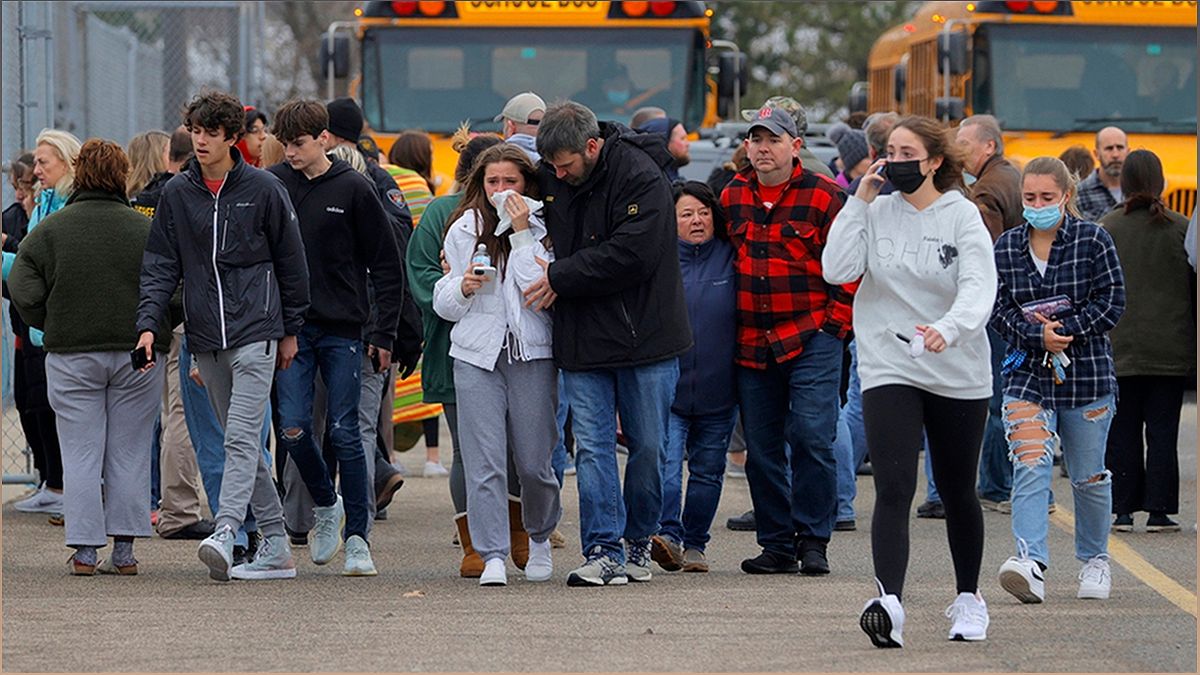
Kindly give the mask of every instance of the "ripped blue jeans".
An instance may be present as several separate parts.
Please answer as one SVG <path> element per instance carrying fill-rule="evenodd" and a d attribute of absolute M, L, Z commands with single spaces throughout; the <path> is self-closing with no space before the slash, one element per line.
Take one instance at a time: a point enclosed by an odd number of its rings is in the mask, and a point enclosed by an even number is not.
<path fill-rule="evenodd" d="M 1046 542 L 1049 525 L 1048 509 L 1055 447 L 1060 442 L 1073 493 L 1075 514 L 1075 555 L 1080 562 L 1107 553 L 1107 541 L 1111 524 L 1112 487 L 1111 474 L 1105 467 L 1105 453 L 1108 434 L 1115 410 L 1115 396 L 1109 394 L 1089 404 L 1074 408 L 1053 410 L 1009 396 L 1004 396 L 1003 409 L 1005 433 L 1013 466 L 1012 511 L 1012 528 L 1015 539 L 1026 543 L 1031 558 L 1048 566 L 1049 556 Z"/>

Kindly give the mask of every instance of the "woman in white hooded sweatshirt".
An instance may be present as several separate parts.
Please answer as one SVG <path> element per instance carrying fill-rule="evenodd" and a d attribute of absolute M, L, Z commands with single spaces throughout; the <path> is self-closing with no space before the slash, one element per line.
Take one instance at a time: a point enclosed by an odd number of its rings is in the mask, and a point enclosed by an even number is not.
<path fill-rule="evenodd" d="M 461 203 L 449 219 L 443 251 L 450 270 L 434 287 L 433 308 L 441 318 L 456 323 L 450 335 L 455 387 L 460 402 L 458 424 L 467 488 L 467 517 L 472 545 L 485 563 L 480 586 L 506 585 L 505 559 L 511 554 L 506 449 L 510 446 L 522 489 L 522 518 L 530 539 L 529 558 L 524 570 L 527 581 L 547 581 L 552 575 L 549 535 L 554 531 L 561 514 L 559 487 L 551 465 L 551 454 L 557 442 L 557 372 L 552 359 L 552 319 L 546 312 L 525 307 L 523 291 L 544 274 L 545 265 L 552 261 L 545 226 L 523 197 L 537 190 L 536 171 L 523 150 L 511 144 L 500 144 L 481 153 L 467 182 Z M 479 246 L 485 248 L 495 276 L 477 274 L 479 263 L 472 261 Z M 493 195 L 511 190 L 503 202 L 503 218 L 492 201 Z"/>
<path fill-rule="evenodd" d="M 880 595 L 866 603 L 859 624 L 877 647 L 901 647 L 904 611 L 900 603 L 909 550 L 909 511 L 915 490 L 923 429 L 927 436 L 934 477 L 942 496 L 958 594 L 945 613 L 951 619 L 950 640 L 984 640 L 989 620 L 986 605 L 977 588 L 983 548 L 983 518 L 975 490 L 976 471 L 992 387 L 988 339 L 984 329 L 995 297 L 997 280 L 991 241 L 977 208 L 955 188 L 961 184 L 962 164 L 952 136 L 935 120 L 911 115 L 897 123 L 889 138 L 886 157 L 876 161 L 834 221 L 822 257 L 824 280 L 835 285 L 863 279 L 854 302 L 853 327 L 857 342 L 865 426 L 877 494 L 871 531 L 873 563 Z M 885 175 L 899 191 L 878 196 Z"/>

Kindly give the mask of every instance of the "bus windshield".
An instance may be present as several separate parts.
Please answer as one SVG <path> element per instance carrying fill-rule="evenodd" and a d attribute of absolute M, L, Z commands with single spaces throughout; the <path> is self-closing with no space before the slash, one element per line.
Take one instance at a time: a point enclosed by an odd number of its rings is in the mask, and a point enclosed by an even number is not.
<path fill-rule="evenodd" d="M 1195 134 L 1196 125 L 1196 39 L 1195 28 L 1111 26 L 1071 26 L 996 25 L 981 27 L 975 36 L 976 80 L 973 85 L 976 111 L 991 110 L 1009 130 L 1090 131 L 1117 124 L 1128 132 Z M 990 60 L 990 67 L 980 67 L 980 60 Z"/>
<path fill-rule="evenodd" d="M 530 90 L 540 95 L 548 104 L 560 99 L 573 99 L 591 108 L 599 118 L 627 123 L 637 107 L 659 106 L 691 128 L 699 125 L 704 113 L 703 43 L 695 30 L 679 29 L 448 28 L 374 28 L 364 34 L 362 96 L 365 116 L 372 129 L 385 133 L 417 128 L 432 133 L 451 133 L 464 121 L 470 121 L 473 131 L 497 131 L 500 125 L 492 121 L 512 95 Z"/>

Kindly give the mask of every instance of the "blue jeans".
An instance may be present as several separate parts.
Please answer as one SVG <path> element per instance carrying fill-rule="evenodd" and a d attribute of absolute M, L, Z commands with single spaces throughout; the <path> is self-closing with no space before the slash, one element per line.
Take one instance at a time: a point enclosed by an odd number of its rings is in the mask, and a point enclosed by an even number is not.
<path fill-rule="evenodd" d="M 374 498 L 373 486 L 369 486 L 358 418 L 358 409 L 361 396 L 362 340 L 331 335 L 311 325 L 304 325 L 298 338 L 298 352 L 290 367 L 276 373 L 276 389 L 280 414 L 280 446 L 296 465 L 316 506 L 327 507 L 336 504 L 337 494 L 319 444 L 313 436 L 313 413 L 314 381 L 319 369 L 327 393 L 326 434 L 337 462 L 346 517 L 344 539 L 356 535 L 367 541 L 370 517 L 370 499 Z"/>
<path fill-rule="evenodd" d="M 930 450 L 927 438 L 923 435 L 923 444 L 925 455 L 924 468 L 927 490 L 926 495 L 926 502 L 941 503 L 941 499 L 934 481 L 932 469 L 932 461 L 930 458 Z"/>
<path fill-rule="evenodd" d="M 678 378 L 678 360 L 674 358 L 651 364 L 635 367 L 563 372 L 563 382 L 573 417 L 573 428 L 576 439 L 576 462 L 582 551 L 587 555 L 603 553 L 622 565 L 626 556 L 620 540 L 641 544 L 657 531 L 662 505 L 659 460 L 666 442 L 669 414 Z M 622 489 L 616 455 L 616 417 L 619 412 L 629 450 Z"/>
<path fill-rule="evenodd" d="M 854 504 L 857 493 L 857 469 L 862 463 L 867 455 L 867 445 L 862 410 L 861 382 L 857 373 L 857 355 L 856 342 L 852 340 L 849 344 L 851 359 L 848 378 L 847 399 L 839 412 L 834 448 L 837 465 L 837 494 L 838 500 L 837 521 L 851 521 L 856 519 Z"/>
<path fill-rule="evenodd" d="M 1089 404 L 1071 409 L 1051 410 L 1007 396 L 1004 400 L 1004 422 L 1014 474 L 1012 497 L 1012 530 L 1015 538 L 1027 544 L 1030 558 L 1048 565 L 1049 554 L 1046 542 L 1048 531 L 1048 511 L 1055 445 L 1061 444 L 1074 496 L 1076 558 L 1083 562 L 1107 552 L 1107 543 L 1111 522 L 1112 489 L 1111 474 L 1104 466 L 1108 432 L 1115 412 L 1115 395 L 1109 394 Z"/>
<path fill-rule="evenodd" d="M 725 466 L 725 457 L 736 416 L 736 406 L 726 412 L 700 416 L 680 416 L 672 412 L 669 419 L 668 440 L 661 458 L 662 510 L 659 522 L 659 534 L 682 544 L 684 548 L 703 552 L 710 537 L 709 531 L 717 510 L 722 488 Z M 688 474 L 686 500 L 682 494 L 682 468 L 686 455 Z"/>
<path fill-rule="evenodd" d="M 189 435 L 196 453 L 198 467 L 211 513 L 215 516 L 219 511 L 219 500 L 225 464 L 224 432 L 221 426 L 204 389 L 189 377 L 191 359 L 186 337 L 180 341 L 180 393 L 185 415 L 185 420 Z M 248 509 L 244 524 L 236 535 L 235 544 L 246 547 L 248 540 L 246 532 L 257 532 L 257 525 L 252 512 Z M 268 448 L 271 416 L 269 402 L 262 435 L 264 456 L 269 466 L 272 459 Z"/>
<path fill-rule="evenodd" d="M 1012 465 L 1008 458 L 1008 449 L 1004 433 L 1004 425 L 1001 411 L 1004 388 L 1002 370 L 1002 364 L 1007 347 L 1006 343 L 998 333 L 989 327 L 987 331 L 991 350 L 991 364 L 993 379 L 993 394 L 989 404 L 989 415 L 985 430 L 981 453 L 978 478 L 978 493 L 981 498 L 998 502 L 1010 499 L 1012 488 Z"/>
<path fill-rule="evenodd" d="M 559 370 L 557 377 L 559 394 L 556 415 L 556 422 L 559 434 L 558 441 L 553 450 L 551 464 L 560 488 L 564 483 L 565 472 L 569 459 L 566 447 L 565 426 L 570 407 L 564 389 L 563 371 Z"/>
<path fill-rule="evenodd" d="M 771 363 L 765 371 L 738 367 L 739 398 L 748 449 L 746 470 L 756 520 L 758 544 L 765 550 L 789 558 L 794 558 L 799 538 L 826 542 L 830 538 L 837 510 L 836 464 L 833 447 L 838 415 L 842 341 L 822 331 L 817 331 L 809 337 L 800 356 L 785 363 Z M 791 447 L 790 460 L 784 443 Z"/>

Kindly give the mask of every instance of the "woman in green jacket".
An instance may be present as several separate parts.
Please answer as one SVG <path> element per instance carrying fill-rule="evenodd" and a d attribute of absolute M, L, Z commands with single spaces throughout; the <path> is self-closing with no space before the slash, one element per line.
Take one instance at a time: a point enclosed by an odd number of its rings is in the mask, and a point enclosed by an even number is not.
<path fill-rule="evenodd" d="M 138 341 L 135 326 L 142 256 L 151 222 L 131 208 L 124 192 L 130 163 L 118 144 L 94 138 L 82 146 L 75 164 L 74 188 L 65 206 L 47 218 L 23 240 L 8 279 L 12 300 L 26 323 L 45 332 L 47 393 L 55 414 L 62 449 L 66 546 L 76 549 L 68 562 L 69 573 L 89 576 L 97 572 L 127 575 L 138 573 L 132 539 L 151 535 L 148 495 L 154 421 L 158 417 L 163 385 L 162 368 L 134 369 L 128 349 Z M 109 560 L 97 561 L 97 549 L 104 547 L 111 535 L 115 544 Z M 164 323 L 156 349 L 166 353 L 171 328 Z"/>
<path fill-rule="evenodd" d="M 1134 511 L 1148 511 L 1147 532 L 1179 531 L 1180 525 L 1168 516 L 1178 513 L 1179 473 L 1177 450 L 1179 423 L 1184 391 L 1195 370 L 1195 308 L 1190 283 L 1193 273 L 1184 250 L 1188 218 L 1167 208 L 1162 199 L 1164 179 L 1160 158 L 1148 150 L 1135 150 L 1126 157 L 1120 178 L 1124 202 L 1099 220 L 1114 241 L 1126 283 L 1126 311 L 1110 334 L 1120 398 L 1107 441 L 1106 466 L 1112 473 L 1113 531 L 1132 531 Z"/>

